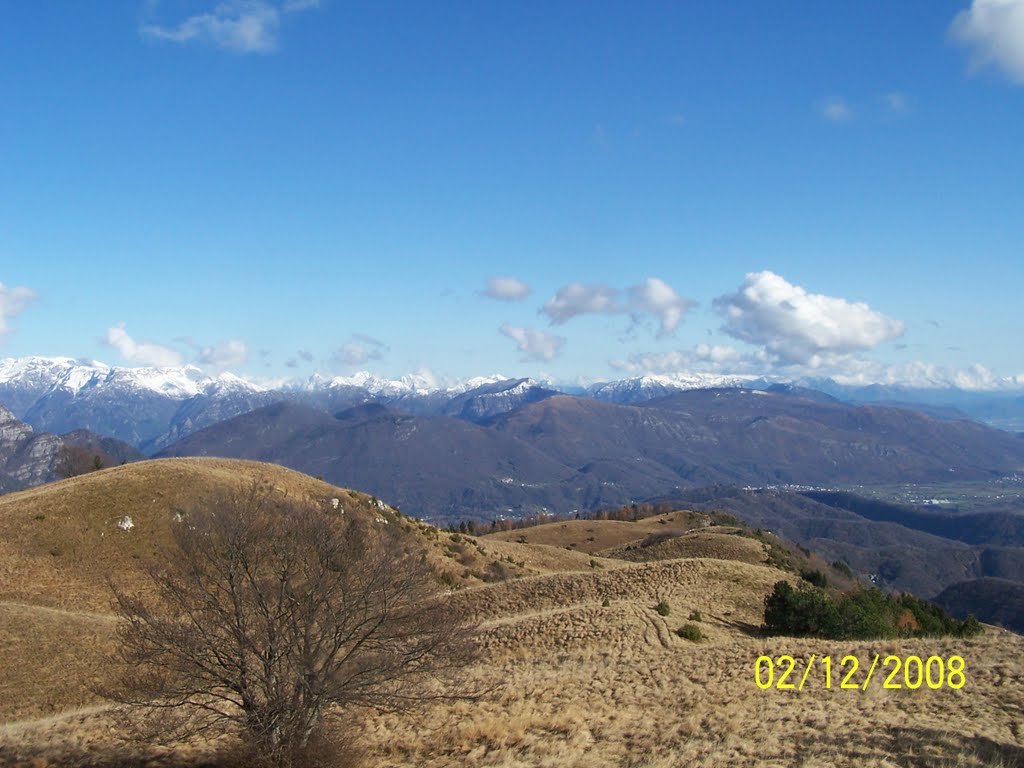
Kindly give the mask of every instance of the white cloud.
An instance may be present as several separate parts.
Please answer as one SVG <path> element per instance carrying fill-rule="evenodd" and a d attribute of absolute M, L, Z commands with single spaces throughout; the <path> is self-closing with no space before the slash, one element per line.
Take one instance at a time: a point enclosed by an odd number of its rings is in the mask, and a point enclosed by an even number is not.
<path fill-rule="evenodd" d="M 840 123 L 849 121 L 853 118 L 854 112 L 844 99 L 838 98 L 827 101 L 822 108 L 822 113 L 825 118 L 833 122 Z"/>
<path fill-rule="evenodd" d="M 564 286 L 544 304 L 540 311 L 548 317 L 552 324 L 560 325 L 577 316 L 589 314 L 608 315 L 631 313 L 634 323 L 640 323 L 644 315 L 652 315 L 658 322 L 658 337 L 672 333 L 678 326 L 689 309 L 696 305 L 693 301 L 681 296 L 666 282 L 656 277 L 648 277 L 638 285 L 632 286 L 623 291 L 601 284 L 588 285 L 576 282 Z"/>
<path fill-rule="evenodd" d="M 499 329 L 501 333 L 517 343 L 517 347 L 523 354 L 523 361 L 549 361 L 557 357 L 565 343 L 567 339 L 536 329 L 518 327 L 505 323 Z"/>
<path fill-rule="evenodd" d="M 184 361 L 182 355 L 175 350 L 149 341 L 136 341 L 127 333 L 125 323 L 121 322 L 107 330 L 103 343 L 117 350 L 124 360 L 148 366 L 163 367 L 173 367 L 182 365 Z"/>
<path fill-rule="evenodd" d="M 999 376 L 980 363 L 964 368 L 956 368 L 923 361 L 914 361 L 896 364 L 889 364 L 859 359 L 846 360 L 841 367 L 829 373 L 831 378 L 841 384 L 855 386 L 878 384 L 924 389 L 945 388 L 952 387 L 970 391 L 1018 390 L 1024 384 L 1024 375 L 1010 376 Z"/>
<path fill-rule="evenodd" d="M 514 278 L 497 276 L 489 278 L 486 287 L 482 293 L 487 297 L 503 301 L 522 301 L 532 293 L 530 286 Z"/>
<path fill-rule="evenodd" d="M 609 365 L 618 370 L 636 374 L 689 373 L 696 372 L 735 373 L 762 372 L 768 365 L 762 354 L 746 355 L 735 348 L 727 345 L 712 345 L 701 343 L 688 350 L 677 350 L 661 353 L 633 354 L 627 360 L 617 359 L 609 360 Z"/>
<path fill-rule="evenodd" d="M 718 297 L 713 304 L 724 320 L 722 330 L 733 337 L 761 347 L 776 361 L 784 365 L 803 365 L 816 368 L 857 352 L 867 350 L 903 334 L 904 324 L 870 308 L 867 304 L 808 292 L 802 287 L 793 285 L 770 271 L 747 274 L 744 282 L 736 292 Z"/>
<path fill-rule="evenodd" d="M 553 324 L 562 324 L 579 315 L 588 314 L 618 314 L 625 311 L 625 307 L 619 303 L 617 290 L 605 285 L 585 285 L 581 283 L 571 283 L 558 290 L 556 295 L 543 304 L 541 312 L 547 315 Z"/>
<path fill-rule="evenodd" d="M 357 333 L 335 353 L 334 359 L 338 363 L 345 366 L 358 366 L 373 360 L 380 360 L 389 350 L 388 346 L 371 336 L 361 333 Z"/>
<path fill-rule="evenodd" d="M 971 49 L 969 71 L 974 72 L 991 65 L 997 66 L 1013 81 L 1024 84 L 1024 0 L 973 0 L 970 8 L 959 13 L 952 22 L 949 32 L 953 40 Z"/>
<path fill-rule="evenodd" d="M 216 369 L 226 369 L 245 365 L 248 361 L 249 353 L 247 345 L 243 341 L 236 339 L 230 339 L 213 346 L 202 347 L 199 354 L 199 363 Z"/>
<path fill-rule="evenodd" d="M 10 331 L 9 320 L 21 314 L 36 297 L 36 293 L 31 289 L 24 287 L 9 288 L 0 282 L 0 336 L 4 335 Z"/>
<path fill-rule="evenodd" d="M 642 284 L 629 288 L 629 307 L 635 316 L 642 313 L 652 314 L 659 322 L 658 338 L 675 331 L 685 314 L 696 303 L 681 296 L 668 284 L 656 277 L 649 277 Z"/>
<path fill-rule="evenodd" d="M 215 6 L 211 12 L 193 15 L 175 26 L 163 26 L 156 24 L 145 24 L 140 27 L 140 33 L 146 36 L 182 44 L 198 42 L 240 53 L 268 53 L 276 50 L 282 15 L 317 7 L 320 0 L 287 0 L 281 4 L 267 0 L 228 0 Z"/>

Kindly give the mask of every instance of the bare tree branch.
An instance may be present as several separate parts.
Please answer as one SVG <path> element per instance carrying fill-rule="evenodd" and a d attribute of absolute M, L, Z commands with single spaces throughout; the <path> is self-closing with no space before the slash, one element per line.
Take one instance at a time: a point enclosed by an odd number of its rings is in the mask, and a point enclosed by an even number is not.
<path fill-rule="evenodd" d="M 473 693 L 452 683 L 473 654 L 472 629 L 452 604 L 438 597 L 426 558 L 393 526 L 367 525 L 276 494 L 268 483 L 256 483 L 188 515 L 175 527 L 175 547 L 162 568 L 149 570 L 153 595 L 128 594 L 114 587 L 117 608 L 123 619 L 118 657 L 124 668 L 119 685 L 109 697 L 169 716 L 158 718 L 162 729 L 176 738 L 198 733 L 235 731 L 248 739 L 269 764 L 290 767 L 319 731 L 325 715 L 356 706 L 401 711 L 425 700 L 471 697 Z"/>

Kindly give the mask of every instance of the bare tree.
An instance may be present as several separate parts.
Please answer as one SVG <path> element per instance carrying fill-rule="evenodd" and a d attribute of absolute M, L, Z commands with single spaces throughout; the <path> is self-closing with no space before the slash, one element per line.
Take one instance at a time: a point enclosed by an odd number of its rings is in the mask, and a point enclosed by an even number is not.
<path fill-rule="evenodd" d="M 422 552 L 410 546 L 397 524 L 359 523 L 336 513 L 288 499 L 256 482 L 252 487 L 185 516 L 175 527 L 175 552 L 160 569 L 151 569 L 149 595 L 113 590 L 123 622 L 118 653 L 125 671 L 113 698 L 149 708 L 150 712 L 172 713 L 174 737 L 234 730 L 247 740 L 261 759 L 275 766 L 296 765 L 328 715 L 356 706 L 399 711 L 425 700 L 469 695 L 451 685 L 456 672 L 472 657 L 470 630 L 452 607 L 435 593 L 433 574 Z"/>

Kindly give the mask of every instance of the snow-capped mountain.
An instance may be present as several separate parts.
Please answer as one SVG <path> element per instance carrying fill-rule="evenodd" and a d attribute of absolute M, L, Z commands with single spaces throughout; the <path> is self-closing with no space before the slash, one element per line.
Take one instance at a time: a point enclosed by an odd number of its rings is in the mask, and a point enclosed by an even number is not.
<path fill-rule="evenodd" d="M 183 399 L 216 391 L 262 391 L 261 387 L 230 373 L 223 373 L 216 376 L 207 375 L 199 368 L 192 365 L 172 368 L 139 367 L 113 367 L 97 361 L 81 361 L 70 358 L 23 357 L 0 359 L 0 394 L 17 391 L 32 392 L 60 391 L 78 395 L 92 389 L 118 387 L 124 389 L 149 391 L 174 399 Z"/>
<path fill-rule="evenodd" d="M 397 379 L 386 379 L 364 371 L 350 375 L 328 378 L 315 374 L 300 384 L 284 388 L 297 391 L 318 392 L 346 389 L 361 389 L 373 397 L 396 398 L 411 396 L 424 396 L 442 393 L 452 396 L 484 386 L 508 380 L 505 376 L 499 374 L 475 377 L 450 383 L 441 383 L 428 371 L 420 371 L 405 375 Z"/>
<path fill-rule="evenodd" d="M 750 375 L 727 375 L 703 373 L 681 373 L 679 374 L 653 374 L 616 381 L 596 384 L 590 387 L 586 392 L 593 398 L 621 404 L 638 403 L 688 390 L 699 389 L 746 387 L 747 388 L 762 388 L 769 384 L 761 377 Z"/>
<path fill-rule="evenodd" d="M 114 437 L 146 449 L 167 443 L 198 428 L 266 404 L 279 396 L 228 372 L 212 376 L 193 366 L 170 368 L 138 368 L 116 367 L 93 361 L 79 361 L 69 358 L 29 358 L 0 360 L 0 403 L 38 430 L 60 433 L 83 429 Z"/>
<path fill-rule="evenodd" d="M 545 387 L 532 379 L 526 378 L 510 380 L 486 381 L 451 398 L 444 409 L 445 414 L 479 423 L 497 415 L 509 412 L 523 405 L 539 401 L 559 393 L 555 390 Z"/>
<path fill-rule="evenodd" d="M 150 454 L 201 428 L 275 402 L 286 400 L 306 404 L 334 413 L 366 403 L 382 403 L 415 415 L 448 415 L 479 422 L 558 393 L 561 389 L 532 380 L 494 374 L 453 381 L 440 381 L 426 369 L 391 380 L 363 371 L 347 376 L 326 377 L 318 375 L 277 386 L 262 386 L 229 373 L 211 375 L 192 365 L 172 368 L 130 368 L 68 358 L 29 357 L 0 359 L 0 403 L 38 430 L 60 433 L 82 428 L 123 440 Z M 682 374 L 647 376 L 592 386 L 584 395 L 617 403 L 635 403 L 688 389 L 730 386 L 758 386 L 756 377 Z"/>
<path fill-rule="evenodd" d="M 766 389 L 773 383 L 760 376 L 699 373 L 649 375 L 596 384 L 585 389 L 496 374 L 443 382 L 425 369 L 393 380 L 365 372 L 333 377 L 314 376 L 302 381 L 257 384 L 230 373 L 211 375 L 192 365 L 173 368 L 129 368 L 67 358 L 28 357 L 0 359 L 0 404 L 36 430 L 63 434 L 80 428 L 127 442 L 150 455 L 195 431 L 276 402 L 287 401 L 312 406 L 333 414 L 361 405 L 375 403 L 418 416 L 446 415 L 478 423 L 561 392 L 619 404 L 636 404 L 688 390 L 731 388 Z M 873 395 L 871 388 L 855 392 L 839 392 L 834 382 L 818 382 L 818 387 L 850 402 L 897 400 L 911 408 L 928 405 L 937 416 L 936 407 L 953 398 L 966 415 L 1008 429 L 1024 423 L 1024 399 L 1017 393 L 998 393 L 1003 399 L 955 390 L 921 392 L 910 390 Z"/>

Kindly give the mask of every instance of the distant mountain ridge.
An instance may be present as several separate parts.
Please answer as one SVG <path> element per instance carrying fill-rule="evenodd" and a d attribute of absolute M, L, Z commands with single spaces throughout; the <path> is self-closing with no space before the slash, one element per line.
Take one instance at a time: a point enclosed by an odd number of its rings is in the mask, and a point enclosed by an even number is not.
<path fill-rule="evenodd" d="M 120 367 L 69 358 L 28 357 L 0 359 L 0 404 L 37 429 L 56 432 L 84 429 L 122 439 L 149 455 L 201 428 L 282 400 L 301 403 L 333 412 L 369 402 L 383 403 L 417 415 L 449 415 L 479 422 L 527 403 L 559 393 L 557 389 L 528 378 L 509 378 L 499 374 L 475 377 L 445 385 L 423 372 L 388 380 L 363 371 L 349 376 L 324 377 L 319 375 L 273 387 L 253 383 L 230 373 L 207 374 L 193 365 L 174 368 Z M 612 401 L 631 402 L 689 388 L 717 385 L 732 386 L 747 382 L 747 378 L 702 375 L 672 377 L 652 376 L 592 386 L 593 396 Z"/>
<path fill-rule="evenodd" d="M 195 431 L 276 402 L 289 401 L 335 412 L 366 403 L 379 403 L 418 416 L 444 415 L 480 423 L 561 393 L 616 404 L 640 404 L 686 391 L 716 389 L 793 390 L 813 399 L 833 398 L 856 404 L 874 403 L 921 411 L 947 420 L 970 417 L 1007 427 L 1024 426 L 1024 393 L 1004 392 L 982 393 L 953 390 L 912 390 L 894 387 L 848 387 L 826 380 L 806 380 L 795 385 L 758 376 L 697 373 L 649 374 L 577 388 L 494 374 L 450 383 L 439 382 L 426 371 L 389 380 L 363 371 L 349 376 L 316 376 L 272 386 L 254 383 L 230 373 L 208 374 L 193 365 L 174 368 L 128 368 L 66 358 L 28 357 L 0 359 L 0 404 L 37 430 L 64 433 L 80 428 L 121 439 L 150 456 Z"/>
<path fill-rule="evenodd" d="M 826 484 L 980 480 L 1024 470 L 1024 440 L 970 421 L 940 421 L 903 409 L 863 407 L 786 392 L 740 389 L 688 391 L 636 405 L 622 405 L 583 397 L 544 393 L 480 421 L 443 415 L 414 415 L 370 402 L 335 414 L 295 403 L 278 403 L 200 430 L 166 448 L 159 456 L 205 455 L 270 461 L 380 496 L 413 514 L 435 518 L 461 515 L 528 514 L 546 509 L 564 512 L 628 503 L 686 488 L 716 484 Z"/>

